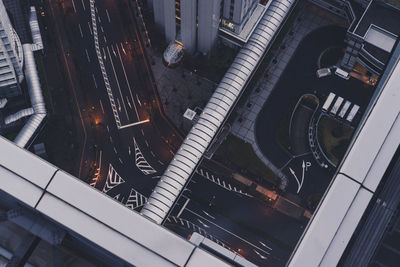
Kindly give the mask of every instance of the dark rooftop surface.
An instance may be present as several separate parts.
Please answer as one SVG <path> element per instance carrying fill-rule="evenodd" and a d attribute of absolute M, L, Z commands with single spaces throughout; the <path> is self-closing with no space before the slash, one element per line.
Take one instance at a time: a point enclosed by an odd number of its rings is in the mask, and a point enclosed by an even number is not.
<path fill-rule="evenodd" d="M 364 36 L 366 33 L 370 25 L 373 24 L 390 32 L 396 35 L 400 35 L 400 10 L 393 7 L 389 5 L 374 0 L 365 12 L 354 31 L 357 35 Z"/>
<path fill-rule="evenodd" d="M 378 60 L 384 64 L 388 61 L 390 57 L 390 53 L 386 51 L 369 43 L 364 43 L 364 49 L 374 57 Z"/>

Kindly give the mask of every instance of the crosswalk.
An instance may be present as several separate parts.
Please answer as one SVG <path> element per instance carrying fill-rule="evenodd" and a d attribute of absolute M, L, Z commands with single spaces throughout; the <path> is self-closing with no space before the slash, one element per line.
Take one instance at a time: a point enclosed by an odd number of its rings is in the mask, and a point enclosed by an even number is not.
<path fill-rule="evenodd" d="M 201 168 L 197 168 L 195 172 L 201 176 L 220 186 L 225 189 L 229 191 L 231 191 L 247 196 L 251 197 L 252 196 L 248 194 L 237 188 L 229 183 L 224 181 L 224 180 L 219 178 L 208 172 L 208 171 Z"/>
<path fill-rule="evenodd" d="M 146 197 L 138 192 L 132 188 L 130 192 L 130 194 L 125 204 L 125 206 L 133 210 L 138 208 L 139 207 L 143 206 L 147 199 Z"/>
<path fill-rule="evenodd" d="M 133 139 L 134 143 L 135 155 L 135 163 L 137 167 L 143 174 L 148 175 L 153 174 L 157 172 L 147 161 L 144 157 L 139 147 L 138 146 L 136 141 L 134 137 Z"/>
<path fill-rule="evenodd" d="M 116 171 L 111 164 L 109 164 L 109 168 L 105 185 L 104 186 L 102 192 L 105 193 L 106 193 L 118 185 L 124 183 L 125 181 Z"/>

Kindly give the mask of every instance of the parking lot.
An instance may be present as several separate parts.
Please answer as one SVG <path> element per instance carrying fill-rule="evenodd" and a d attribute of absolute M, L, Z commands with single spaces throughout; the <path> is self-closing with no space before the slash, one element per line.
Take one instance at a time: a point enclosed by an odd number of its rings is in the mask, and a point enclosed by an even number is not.
<path fill-rule="evenodd" d="M 373 88 L 353 78 L 346 80 L 333 74 L 319 79 L 316 74 L 320 55 L 330 47 L 345 47 L 344 41 L 346 32 L 345 28 L 337 26 L 327 26 L 313 31 L 302 40 L 295 53 L 289 62 L 267 101 L 258 115 L 255 126 L 255 132 L 257 144 L 266 157 L 286 174 L 289 179 L 288 192 L 297 194 L 303 199 L 317 193 L 322 194 L 328 185 L 333 174 L 334 168 L 322 168 L 314 159 L 311 152 L 304 151 L 303 144 L 300 154 L 290 153 L 278 143 L 277 130 L 284 119 L 290 115 L 300 97 L 305 94 L 314 94 L 322 105 L 330 92 L 342 97 L 360 106 L 360 113 L 364 112 L 373 93 Z M 297 116 L 296 120 L 303 120 L 302 116 Z M 361 118 L 360 114 L 357 119 Z M 304 144 L 304 140 L 300 141 Z"/>

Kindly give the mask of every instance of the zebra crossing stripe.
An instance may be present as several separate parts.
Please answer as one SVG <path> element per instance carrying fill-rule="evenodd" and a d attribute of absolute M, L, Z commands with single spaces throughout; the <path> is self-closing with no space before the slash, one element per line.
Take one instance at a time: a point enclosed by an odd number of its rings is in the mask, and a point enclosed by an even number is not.
<path fill-rule="evenodd" d="M 147 161 L 144 157 L 139 147 L 138 146 L 136 141 L 134 137 L 133 139 L 134 143 L 135 155 L 135 163 L 137 167 L 143 174 L 148 175 L 153 174 L 157 172 Z"/>
<path fill-rule="evenodd" d="M 104 186 L 102 191 L 103 193 L 107 193 L 109 191 L 113 188 L 120 184 L 125 182 L 125 180 L 120 177 L 111 164 L 109 164 L 109 168 L 106 182 Z"/>

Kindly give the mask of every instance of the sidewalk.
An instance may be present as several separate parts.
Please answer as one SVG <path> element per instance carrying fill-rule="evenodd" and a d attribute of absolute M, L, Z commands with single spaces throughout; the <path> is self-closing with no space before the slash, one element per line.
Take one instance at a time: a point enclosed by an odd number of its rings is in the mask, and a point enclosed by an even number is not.
<path fill-rule="evenodd" d="M 192 72 L 186 70 L 180 65 L 175 68 L 169 68 L 164 65 L 162 61 L 162 52 L 157 51 L 151 47 L 144 45 L 143 47 L 145 50 L 153 75 L 162 106 L 167 117 L 179 130 L 186 132 L 189 129 L 184 129 L 183 115 L 187 108 L 193 109 L 197 106 L 203 108 L 207 103 L 215 89 L 217 84 Z M 146 40 L 145 34 L 141 29 L 139 32 L 142 40 Z M 135 16 L 137 24 L 140 25 L 141 21 Z M 136 10 L 136 5 L 132 3 L 132 9 Z"/>
<path fill-rule="evenodd" d="M 269 64 L 261 79 L 257 83 L 254 88 L 259 88 L 253 91 L 244 106 L 237 110 L 238 116 L 232 125 L 232 133 L 238 137 L 251 144 L 255 152 L 259 157 L 276 175 L 282 179 L 281 189 L 285 188 L 287 184 L 287 176 L 269 160 L 263 154 L 256 143 L 254 129 L 257 116 L 278 81 L 280 76 L 293 55 L 302 39 L 309 33 L 318 28 L 334 24 L 345 26 L 345 20 L 308 2 L 305 2 L 298 5 L 304 4 L 298 8 L 300 9 L 293 27 L 289 30 L 289 34 L 286 35 L 277 51 L 271 51 L 275 57 Z"/>

